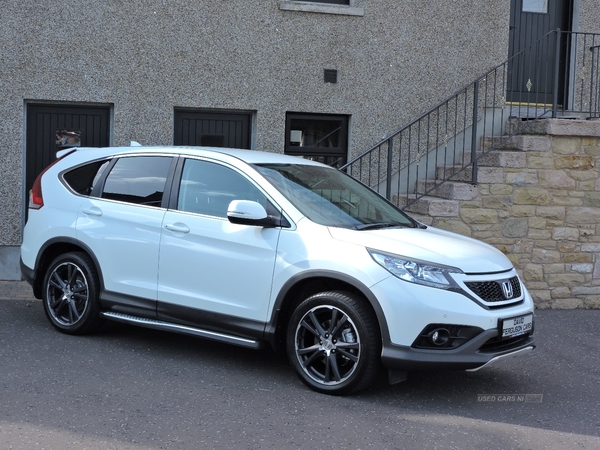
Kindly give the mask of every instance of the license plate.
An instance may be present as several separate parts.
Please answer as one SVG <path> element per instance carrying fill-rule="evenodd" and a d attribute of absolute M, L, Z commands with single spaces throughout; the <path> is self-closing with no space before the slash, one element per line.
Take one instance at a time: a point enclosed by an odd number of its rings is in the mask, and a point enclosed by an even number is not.
<path fill-rule="evenodd" d="M 533 328 L 533 314 L 530 314 L 502 320 L 501 336 L 502 338 L 513 337 L 521 335 L 531 331 Z"/>

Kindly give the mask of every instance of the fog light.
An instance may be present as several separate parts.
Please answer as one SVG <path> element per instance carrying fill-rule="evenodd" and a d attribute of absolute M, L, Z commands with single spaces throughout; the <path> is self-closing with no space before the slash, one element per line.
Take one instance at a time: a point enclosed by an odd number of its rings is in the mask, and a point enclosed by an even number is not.
<path fill-rule="evenodd" d="M 431 344 L 438 346 L 442 346 L 448 343 L 450 338 L 450 334 L 448 330 L 443 328 L 439 328 L 432 331 L 428 334 L 428 338 Z"/>

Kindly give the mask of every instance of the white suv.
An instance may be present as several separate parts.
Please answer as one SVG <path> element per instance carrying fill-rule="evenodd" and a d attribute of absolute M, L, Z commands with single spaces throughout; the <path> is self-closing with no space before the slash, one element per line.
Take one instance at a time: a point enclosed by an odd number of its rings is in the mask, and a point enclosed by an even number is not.
<path fill-rule="evenodd" d="M 371 385 L 382 366 L 389 370 L 390 382 L 402 381 L 408 371 L 430 369 L 479 369 L 492 361 L 533 350 L 533 302 L 511 263 L 499 250 L 478 241 L 420 224 L 353 178 L 322 164 L 281 154 L 239 150 L 178 147 L 81 148 L 59 154 L 59 159 L 38 177 L 32 189 L 21 254 L 21 269 L 55 329 L 72 335 L 91 332 L 108 319 L 152 328 L 189 334 L 252 348 L 270 347 L 287 350 L 291 364 L 303 382 L 314 390 L 334 394 L 354 393 Z"/>

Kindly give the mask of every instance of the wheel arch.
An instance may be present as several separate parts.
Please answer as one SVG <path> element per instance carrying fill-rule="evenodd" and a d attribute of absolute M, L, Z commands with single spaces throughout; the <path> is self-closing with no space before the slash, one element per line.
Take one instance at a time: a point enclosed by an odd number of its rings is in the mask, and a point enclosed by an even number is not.
<path fill-rule="evenodd" d="M 289 319 L 298 305 L 305 299 L 317 293 L 327 291 L 346 291 L 359 295 L 374 314 L 378 324 L 380 336 L 383 341 L 389 340 L 389 330 L 386 318 L 380 304 L 375 296 L 367 286 L 354 278 L 342 273 L 331 271 L 316 270 L 304 272 L 293 277 L 288 280 L 278 294 L 274 304 L 272 317 L 265 327 L 265 337 L 275 350 L 282 352 L 285 348 L 285 335 Z"/>
<path fill-rule="evenodd" d="M 60 255 L 71 252 L 81 252 L 87 254 L 91 259 L 99 279 L 101 291 L 104 286 L 102 273 L 98 261 L 93 252 L 89 247 L 77 239 L 61 237 L 59 238 L 51 239 L 44 244 L 39 252 L 36 260 L 32 286 L 35 298 L 42 299 L 42 293 L 44 275 L 48 267 L 55 258 Z"/>

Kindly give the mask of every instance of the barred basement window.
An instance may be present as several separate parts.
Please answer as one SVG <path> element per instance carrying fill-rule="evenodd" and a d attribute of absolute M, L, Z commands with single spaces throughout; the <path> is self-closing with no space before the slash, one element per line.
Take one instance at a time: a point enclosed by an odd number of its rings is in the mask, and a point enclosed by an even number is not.
<path fill-rule="evenodd" d="M 308 1 L 294 0 L 279 0 L 279 10 L 328 14 L 334 14 L 356 16 L 364 16 L 364 8 L 354 6 L 356 0 L 312 0 Z"/>
<path fill-rule="evenodd" d="M 318 114 L 296 113 L 288 112 L 286 116 L 285 145 L 285 153 L 291 155 L 298 156 L 317 161 L 339 168 L 346 163 L 348 148 L 348 116 L 338 115 Z"/>

